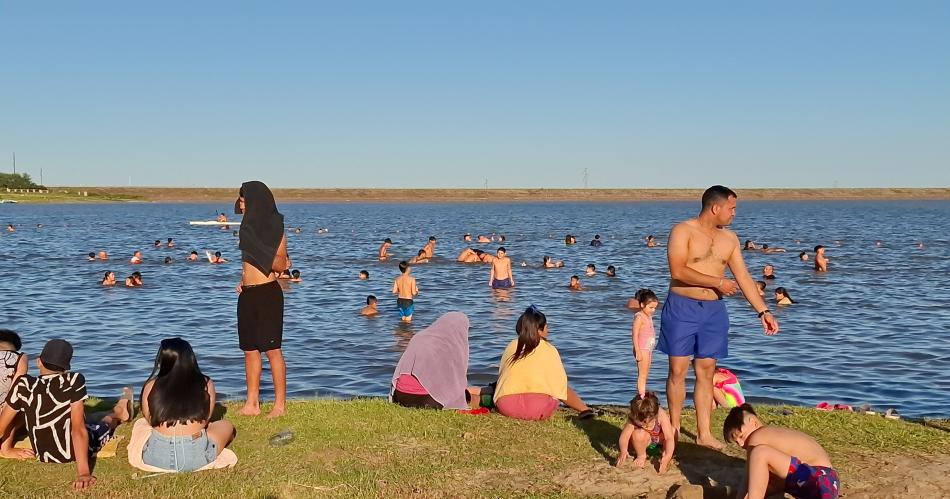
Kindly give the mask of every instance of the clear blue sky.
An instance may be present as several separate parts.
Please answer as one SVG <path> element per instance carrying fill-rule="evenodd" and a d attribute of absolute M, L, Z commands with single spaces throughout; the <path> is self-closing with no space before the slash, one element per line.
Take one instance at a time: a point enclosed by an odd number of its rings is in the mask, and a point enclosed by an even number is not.
<path fill-rule="evenodd" d="M 736 187 L 950 186 L 950 2 L 821 1 L 789 2 L 557 2 L 553 1 L 437 2 L 4 2 L 0 10 L 0 170 L 9 171 L 16 151 L 18 168 L 51 185 L 127 185 L 176 186 L 233 186 L 255 177 L 275 186 L 326 187 L 482 187 L 487 179 L 490 187 L 580 187 L 587 168 L 590 187 L 704 187 L 716 182 Z"/>

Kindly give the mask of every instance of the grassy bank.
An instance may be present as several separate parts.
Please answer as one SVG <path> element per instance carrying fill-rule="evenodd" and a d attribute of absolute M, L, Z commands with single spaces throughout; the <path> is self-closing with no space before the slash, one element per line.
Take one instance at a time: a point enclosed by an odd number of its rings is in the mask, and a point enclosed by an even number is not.
<path fill-rule="evenodd" d="M 703 189 L 461 189 L 289 189 L 275 188 L 274 193 L 279 202 L 313 202 L 336 203 L 363 202 L 399 203 L 414 202 L 453 202 L 476 203 L 518 202 L 556 202 L 560 201 L 581 202 L 680 201 L 699 201 Z M 80 191 L 88 192 L 88 198 L 81 201 L 116 201 L 181 202 L 233 202 L 238 188 L 229 188 L 100 187 L 51 187 L 51 196 L 37 199 L 33 202 L 79 202 L 75 195 L 65 194 L 61 191 L 73 193 Z M 950 188 L 828 189 L 742 189 L 738 191 L 742 200 L 889 200 L 950 199 Z M 9 196 L 0 192 L 0 199 Z"/>
<path fill-rule="evenodd" d="M 90 494 L 96 497 L 320 497 L 563 496 L 568 497 L 590 495 L 641 497 L 666 497 L 671 488 L 707 485 L 706 497 L 717 497 L 722 489 L 708 487 L 710 480 L 723 484 L 737 484 L 743 474 L 744 454 L 734 447 L 721 454 L 681 441 L 675 466 L 663 477 L 650 470 L 638 470 L 628 464 L 619 470 L 611 466 L 617 453 L 616 445 L 623 419 L 622 409 L 609 409 L 599 420 L 579 421 L 569 412 L 557 413 L 551 421 L 538 423 L 516 421 L 497 415 L 473 416 L 444 411 L 406 410 L 376 398 L 347 401 L 326 400 L 293 402 L 289 408 L 289 415 L 276 421 L 236 416 L 237 404 L 225 405 L 226 417 L 237 425 L 238 435 L 232 447 L 241 460 L 234 469 L 147 477 L 127 464 L 124 440 L 116 457 L 98 460 L 94 473 L 100 480 Z M 867 497 L 889 497 L 875 480 L 900 484 L 904 461 L 918 463 L 930 460 L 941 466 L 950 466 L 950 431 L 919 424 L 840 412 L 826 413 L 800 408 L 762 407 L 765 420 L 812 433 L 829 451 L 853 497 L 861 497 L 862 488 L 878 493 Z M 34 462 L 0 461 L 0 494 L 4 497 L 58 497 L 66 492 L 75 474 L 74 465 L 47 465 Z M 287 446 L 272 447 L 267 437 L 284 429 L 291 429 L 297 438 Z M 720 427 L 725 411 L 717 411 L 714 425 Z M 694 428 L 693 415 L 688 415 L 684 428 Z M 128 437 L 129 425 L 118 432 Z"/>
<path fill-rule="evenodd" d="M 48 193 L 44 194 L 38 193 L 17 193 L 0 191 L 0 200 L 10 200 L 27 204 L 80 203 L 107 203 L 137 201 L 144 201 L 142 197 L 133 193 L 118 193 L 105 190 L 90 188 L 50 188 Z"/>

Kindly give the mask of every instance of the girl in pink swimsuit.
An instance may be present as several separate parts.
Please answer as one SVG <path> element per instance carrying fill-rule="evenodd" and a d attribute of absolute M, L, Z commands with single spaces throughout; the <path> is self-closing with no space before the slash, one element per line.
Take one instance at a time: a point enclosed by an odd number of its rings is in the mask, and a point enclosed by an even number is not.
<path fill-rule="evenodd" d="M 658 305 L 658 299 L 654 292 L 648 289 L 641 289 L 634 295 L 640 306 L 640 311 L 635 314 L 632 330 L 632 340 L 638 372 L 637 377 L 637 386 L 638 394 L 642 396 L 646 393 L 647 380 L 652 360 L 652 353 L 656 345 L 656 335 L 653 322 L 653 316 Z"/>

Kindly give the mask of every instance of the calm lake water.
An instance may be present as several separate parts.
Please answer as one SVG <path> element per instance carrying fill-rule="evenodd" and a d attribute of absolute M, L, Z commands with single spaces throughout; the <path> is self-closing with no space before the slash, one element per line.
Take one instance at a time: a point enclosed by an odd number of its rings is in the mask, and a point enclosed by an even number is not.
<path fill-rule="evenodd" d="M 616 204 L 517 204 L 469 205 L 281 204 L 287 227 L 302 226 L 302 234 L 288 234 L 290 255 L 305 280 L 286 291 L 284 344 L 291 397 L 386 395 L 391 372 L 412 334 L 448 310 L 463 310 L 471 320 L 470 384 L 492 381 L 503 348 L 514 336 L 514 321 L 525 307 L 534 303 L 548 315 L 552 341 L 559 348 L 572 384 L 588 402 L 623 404 L 634 394 L 636 371 L 630 340 L 632 313 L 623 306 L 639 287 L 651 287 L 664 301 L 668 279 L 664 248 L 646 248 L 642 237 L 654 233 L 663 243 L 673 222 L 696 215 L 698 201 Z M 777 280 L 768 287 L 785 286 L 798 303 L 786 308 L 771 306 L 781 322 L 781 335 L 766 338 L 754 314 L 740 297 L 728 299 L 732 323 L 729 358 L 721 363 L 738 374 L 749 399 L 813 405 L 822 401 L 893 407 L 910 416 L 950 416 L 950 289 L 945 281 L 950 272 L 950 202 L 741 202 L 733 228 L 741 237 L 789 249 L 783 254 L 744 253 L 755 276 L 766 262 L 775 265 Z M 114 396 L 125 383 L 139 387 L 150 372 L 159 340 L 180 335 L 195 346 L 203 370 L 212 377 L 223 397 L 244 397 L 243 363 L 236 336 L 236 284 L 240 276 L 239 263 L 216 265 L 184 261 L 190 250 L 220 250 L 227 259 L 240 260 L 236 236 L 214 227 L 190 227 L 188 220 L 212 220 L 223 204 L 0 205 L 0 222 L 16 224 L 18 232 L 0 234 L 0 326 L 17 330 L 24 339 L 24 350 L 35 358 L 46 340 L 60 336 L 74 343 L 73 369 L 84 373 L 92 394 Z M 505 295 L 494 294 L 487 285 L 489 267 L 454 263 L 465 232 L 503 234 L 514 264 L 525 261 L 532 267 L 515 269 L 518 287 Z M 430 234 L 439 237 L 435 262 L 414 268 L 421 289 L 412 326 L 400 325 L 391 288 L 398 258 L 382 264 L 374 258 L 381 239 L 394 239 L 393 254 L 407 258 L 421 248 Z M 572 274 L 582 275 L 587 263 L 617 266 L 619 276 L 583 278 L 587 292 L 570 292 L 566 287 Z M 797 254 L 818 244 L 827 245 L 831 271 L 818 276 Z M 144 288 L 101 288 L 97 282 L 108 268 L 121 280 L 135 269 L 144 273 Z M 667 362 L 656 355 L 649 388 L 663 392 Z M 357 313 L 369 293 L 379 297 L 382 315 L 368 320 Z M 551 270 L 537 268 L 545 254 L 566 261 L 566 268 Z M 112 258 L 109 262 L 86 262 L 86 253 L 106 249 Z M 153 241 L 172 237 L 179 244 L 176 249 L 151 249 Z M 145 264 L 134 267 L 126 263 L 135 249 L 143 249 Z M 598 249 L 586 244 L 597 233 L 606 243 Z M 565 233 L 577 235 L 577 246 L 564 246 Z M 264 373 L 263 394 L 270 397 L 269 372 Z M 361 268 L 371 272 L 368 282 L 356 279 Z M 493 251 L 497 245 L 475 245 Z"/>

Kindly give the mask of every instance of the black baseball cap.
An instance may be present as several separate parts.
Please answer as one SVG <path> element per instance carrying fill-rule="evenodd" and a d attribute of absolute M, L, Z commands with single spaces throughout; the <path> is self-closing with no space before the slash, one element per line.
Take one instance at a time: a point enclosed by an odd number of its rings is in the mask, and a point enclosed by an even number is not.
<path fill-rule="evenodd" d="M 40 355 L 40 359 L 46 367 L 52 370 L 57 370 L 68 371 L 70 368 L 70 363 L 73 353 L 73 346 L 68 342 L 61 339 L 55 339 L 47 341 Z"/>

